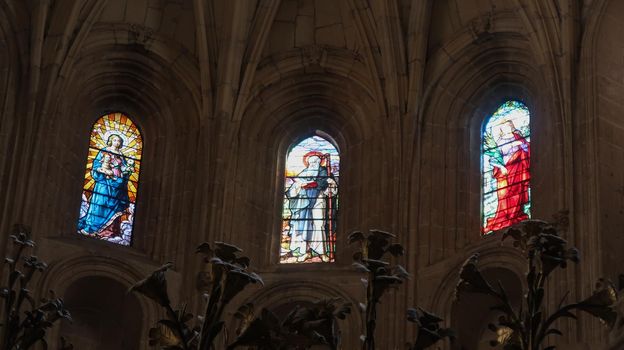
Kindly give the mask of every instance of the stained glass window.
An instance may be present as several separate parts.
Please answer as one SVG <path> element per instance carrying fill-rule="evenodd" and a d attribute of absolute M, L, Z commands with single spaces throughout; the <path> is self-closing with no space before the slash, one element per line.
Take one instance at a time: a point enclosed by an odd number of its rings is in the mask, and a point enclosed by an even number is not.
<path fill-rule="evenodd" d="M 518 101 L 507 101 L 500 106 L 486 122 L 483 132 L 482 159 L 483 192 L 482 213 L 483 211 L 482 233 L 487 234 L 514 224 L 530 217 L 530 116 L 528 108 L 522 103 Z"/>
<path fill-rule="evenodd" d="M 138 188 L 140 164 L 143 144 L 139 130 L 129 117 L 121 113 L 112 113 L 102 117 L 95 122 L 91 132 L 78 226 L 78 232 L 88 236 L 123 245 L 130 245 L 132 236 L 136 198 Z"/>
<path fill-rule="evenodd" d="M 334 262 L 335 257 L 335 234 L 338 204 L 339 160 L 339 153 L 335 146 L 323 137 L 316 135 L 305 139 L 292 147 L 287 155 L 285 165 L 285 184 L 283 202 L 280 263 L 288 263 Z"/>

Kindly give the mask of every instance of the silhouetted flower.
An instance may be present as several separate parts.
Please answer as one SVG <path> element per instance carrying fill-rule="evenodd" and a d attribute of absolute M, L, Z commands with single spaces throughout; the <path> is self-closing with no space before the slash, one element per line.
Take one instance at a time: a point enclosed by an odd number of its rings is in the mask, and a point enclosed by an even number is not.
<path fill-rule="evenodd" d="M 591 296 L 576 304 L 577 309 L 587 312 L 600 319 L 610 327 L 613 327 L 617 316 L 617 313 L 615 309 L 618 298 L 616 289 L 612 282 L 601 278 L 597 281 L 595 289 Z"/>
<path fill-rule="evenodd" d="M 567 260 L 577 263 L 580 259 L 578 250 L 575 248 L 566 248 L 567 242 L 566 240 L 556 235 L 550 234 L 541 234 L 541 233 L 530 238 L 527 246 L 532 255 L 539 258 L 542 268 L 542 273 L 547 277 L 556 267 L 567 268 Z"/>
<path fill-rule="evenodd" d="M 29 239 L 29 232 L 27 231 L 21 231 L 20 229 L 20 231 L 13 234 L 9 236 L 13 241 L 14 245 L 18 245 L 32 247 L 36 244 L 33 240 Z"/>
<path fill-rule="evenodd" d="M 453 339 L 455 336 L 453 331 L 449 328 L 441 328 L 438 324 L 444 320 L 434 314 L 428 312 L 420 308 L 411 308 L 407 310 L 407 320 L 415 323 L 418 327 L 418 332 L 416 340 L 413 345 L 411 345 L 410 349 L 417 350 L 424 349 L 434 344 L 440 340 L 446 337 Z"/>
<path fill-rule="evenodd" d="M 370 230 L 370 233 L 368 237 L 367 252 L 366 258 L 376 260 L 383 258 L 381 257 L 386 253 L 390 238 L 395 238 L 396 236 L 388 232 L 383 231 L 379 230 Z"/>
<path fill-rule="evenodd" d="M 155 301 L 164 307 L 170 305 L 170 300 L 168 294 L 165 273 L 167 270 L 173 267 L 173 263 L 168 262 L 155 271 L 148 277 L 138 282 L 129 289 L 129 292 L 134 291 L 139 293 Z"/>
<path fill-rule="evenodd" d="M 253 283 L 257 283 L 264 284 L 261 278 L 256 274 L 251 272 L 247 272 L 239 269 L 228 271 L 225 281 L 225 285 L 223 288 L 222 299 L 222 303 L 227 303 L 235 297 L 239 293 L 249 284 Z"/>
<path fill-rule="evenodd" d="M 281 328 L 279 320 L 272 312 L 267 309 L 262 309 L 260 317 L 251 319 L 251 321 L 247 314 L 246 323 L 239 328 L 238 336 L 236 340 L 226 348 L 228 350 L 234 349 L 240 346 L 256 346 L 260 349 L 281 349 L 285 336 Z M 246 314 L 249 310 L 249 309 L 241 311 Z"/>
<path fill-rule="evenodd" d="M 525 220 L 509 227 L 503 230 L 502 241 L 510 237 L 513 239 L 513 246 L 525 251 L 527 250 L 528 242 L 532 237 L 545 232 L 556 234 L 556 231 L 551 224 L 542 220 L 533 219 L 529 220 Z"/>
<path fill-rule="evenodd" d="M 227 243 L 221 242 L 215 242 L 215 246 L 214 255 L 227 262 L 233 263 L 237 259 L 237 254 L 243 251 L 236 246 Z"/>
<path fill-rule="evenodd" d="M 47 268 L 47 264 L 43 261 L 39 260 L 37 256 L 30 256 L 28 257 L 24 257 L 24 266 L 28 268 L 31 268 L 35 270 L 42 271 L 46 268 Z"/>
<path fill-rule="evenodd" d="M 460 294 L 464 292 L 475 293 L 482 293 L 490 295 L 495 295 L 497 294 L 489 283 L 485 279 L 482 275 L 477 266 L 479 254 L 477 253 L 467 259 L 460 271 L 460 279 L 456 287 L 455 296 L 455 300 L 459 300 Z"/>
<path fill-rule="evenodd" d="M 174 321 L 170 320 L 161 320 L 157 322 L 155 327 L 149 329 L 149 340 L 148 344 L 151 346 L 158 346 L 162 349 L 182 349 L 183 343 L 183 339 L 181 338 L 176 330 L 177 326 Z"/>

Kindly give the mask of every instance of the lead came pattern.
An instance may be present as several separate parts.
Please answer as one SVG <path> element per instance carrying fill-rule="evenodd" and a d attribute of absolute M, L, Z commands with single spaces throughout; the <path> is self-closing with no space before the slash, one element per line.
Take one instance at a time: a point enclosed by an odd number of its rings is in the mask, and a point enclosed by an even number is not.
<path fill-rule="evenodd" d="M 285 184 L 283 201 L 281 247 L 280 258 L 280 263 L 298 263 L 331 262 L 335 261 L 335 234 L 338 203 L 338 190 L 340 158 L 336 147 L 330 142 L 322 137 L 315 135 L 303 140 L 290 149 L 286 159 L 285 170 Z"/>
<path fill-rule="evenodd" d="M 78 225 L 78 232 L 88 236 L 123 245 L 131 245 L 137 191 L 139 182 L 139 173 L 143 143 L 139 130 L 129 117 L 121 113 L 112 113 L 102 117 L 96 121 L 91 131 Z"/>

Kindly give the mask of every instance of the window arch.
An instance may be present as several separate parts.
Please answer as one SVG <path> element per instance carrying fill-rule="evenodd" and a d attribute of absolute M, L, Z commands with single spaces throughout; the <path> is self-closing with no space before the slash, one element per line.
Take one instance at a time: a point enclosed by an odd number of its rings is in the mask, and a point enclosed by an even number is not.
<path fill-rule="evenodd" d="M 482 176 L 483 180 L 482 191 L 482 234 L 489 234 L 497 230 L 507 227 L 530 217 L 530 119 L 530 113 L 526 105 L 518 101 L 511 100 L 504 103 L 489 117 L 483 129 L 482 140 Z"/>
<path fill-rule="evenodd" d="M 139 181 L 139 173 L 143 144 L 141 134 L 137 127 L 128 116 L 121 113 L 112 113 L 103 116 L 96 121 L 91 131 L 84 183 L 78 223 L 78 232 L 88 236 L 123 245 L 131 245 L 136 199 Z"/>
<path fill-rule="evenodd" d="M 286 156 L 281 235 L 280 263 L 334 262 L 335 258 L 335 233 L 337 221 L 338 198 L 338 190 L 340 163 L 339 152 L 332 142 L 317 134 L 304 139 L 292 146 Z"/>

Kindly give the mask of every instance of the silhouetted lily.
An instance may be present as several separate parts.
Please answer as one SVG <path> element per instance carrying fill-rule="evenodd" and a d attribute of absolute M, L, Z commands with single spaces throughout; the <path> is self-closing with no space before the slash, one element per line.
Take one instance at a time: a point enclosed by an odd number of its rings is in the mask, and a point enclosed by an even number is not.
<path fill-rule="evenodd" d="M 257 274 L 250 272 L 248 272 L 238 269 L 228 271 L 223 289 L 221 302 L 226 304 L 228 303 L 249 284 L 256 283 L 264 284 L 261 278 Z"/>
<path fill-rule="evenodd" d="M 30 236 L 30 230 L 24 226 L 17 225 L 13 228 L 15 233 L 8 236 L 13 240 L 13 244 L 15 245 L 27 247 L 35 247 L 35 242 L 29 238 Z"/>
<path fill-rule="evenodd" d="M 234 315 L 242 320 L 241 324 L 237 332 L 238 336 L 233 343 L 228 346 L 226 350 L 231 350 L 241 346 L 254 346 L 261 350 L 266 349 L 272 349 L 279 350 L 284 349 L 285 336 L 282 330 L 280 321 L 269 309 L 262 309 L 260 317 L 254 318 L 253 307 L 248 304 L 246 304 Z"/>
<path fill-rule="evenodd" d="M 155 301 L 162 306 L 165 307 L 170 305 L 170 301 L 167 289 L 167 282 L 165 276 L 165 272 L 169 269 L 173 267 L 173 263 L 168 262 L 155 271 L 148 277 L 138 282 L 129 289 L 129 292 L 137 292 Z"/>
<path fill-rule="evenodd" d="M 353 266 L 359 271 L 367 273 L 367 278 L 361 279 L 367 285 L 367 301 L 361 309 L 366 313 L 366 335 L 362 336 L 364 343 L 364 349 L 368 350 L 375 349 L 374 334 L 376 326 L 376 306 L 382 296 L 391 286 L 400 284 L 410 276 L 405 269 L 398 265 L 394 265 L 382 259 L 388 254 L 396 257 L 404 254 L 404 249 L 401 244 L 395 243 L 391 244 L 390 240 L 396 237 L 391 233 L 379 230 L 370 230 L 366 236 L 361 231 L 356 231 L 350 234 L 347 239 L 350 244 L 360 244 L 360 250 L 353 254 L 354 261 Z"/>
<path fill-rule="evenodd" d="M 37 256 L 30 256 L 26 258 L 24 258 L 24 267 L 30 268 L 35 270 L 42 271 L 46 268 L 47 268 L 47 264 L 43 261 L 39 260 Z"/>
<path fill-rule="evenodd" d="M 618 301 L 618 295 L 615 286 L 610 281 L 600 278 L 596 284 L 596 288 L 591 296 L 576 304 L 576 308 L 597 317 L 611 328 L 614 326 L 617 315 L 616 309 L 615 308 Z"/>
<path fill-rule="evenodd" d="M 8 271 L 8 284 L 0 289 L 0 295 L 4 304 L 3 320 L 0 320 L 0 342 L 5 349 L 27 349 L 39 342 L 44 348 L 48 348 L 45 338 L 47 329 L 51 327 L 58 319 L 66 319 L 71 321 L 71 315 L 60 298 L 43 299 L 39 302 L 32 297 L 28 286 L 35 273 L 42 271 L 48 266 L 35 256 L 31 256 L 22 258 L 22 253 L 28 248 L 35 246 L 35 242 L 29 238 L 31 233 L 28 228 L 22 225 L 15 225 L 10 238 L 13 242 L 12 257 L 5 257 L 5 267 Z M 24 272 L 18 270 L 17 263 L 23 259 Z M 28 302 L 30 309 L 26 310 L 23 309 L 24 300 Z M 66 350 L 71 346 L 61 345 Z"/>
<path fill-rule="evenodd" d="M 613 326 L 616 320 L 615 303 L 617 299 L 615 289 L 611 283 L 603 280 L 599 281 L 597 288 L 593 295 L 579 303 L 561 305 L 552 313 L 546 316 L 543 304 L 547 277 L 557 268 L 566 268 L 569 261 L 577 263 L 580 259 L 578 249 L 568 247 L 568 242 L 559 235 L 566 230 L 569 223 L 566 210 L 556 214 L 553 222 L 538 220 L 525 220 L 503 231 L 502 240 L 511 237 L 515 246 L 525 253 L 527 262 L 526 285 L 523 301 L 518 309 L 514 308 L 500 282 L 496 291 L 483 277 L 477 267 L 478 254 L 471 256 L 462 267 L 456 291 L 457 299 L 462 292 L 480 293 L 495 297 L 498 304 L 491 309 L 502 312 L 497 325 L 491 325 L 490 329 L 497 333 L 497 339 L 490 342 L 492 346 L 503 345 L 504 350 L 538 350 L 548 335 L 562 335 L 561 331 L 551 326 L 561 317 L 577 318 L 571 311 L 582 310 L 602 319 L 608 326 Z M 547 348 L 553 350 L 554 346 Z"/>
<path fill-rule="evenodd" d="M 459 300 L 461 294 L 465 292 L 472 293 L 480 293 L 490 295 L 497 296 L 498 294 L 483 276 L 477 266 L 479 254 L 475 253 L 465 261 L 460 271 L 459 277 L 460 279 L 456 287 L 455 294 L 455 300 Z"/>
<path fill-rule="evenodd" d="M 539 234 L 530 238 L 528 245 L 528 249 L 531 254 L 537 256 L 541 264 L 543 275 L 548 276 L 556 267 L 567 268 L 567 260 L 577 263 L 580 261 L 579 251 L 575 248 L 567 248 L 567 241 L 556 235 L 552 234 Z"/>
<path fill-rule="evenodd" d="M 337 319 L 345 319 L 347 315 L 351 312 L 351 303 L 346 303 L 340 298 L 326 298 L 318 301 L 308 306 L 299 306 L 292 311 L 286 318 L 283 323 L 285 329 L 292 333 L 306 336 L 309 341 L 313 343 L 321 343 L 329 345 L 331 349 L 337 349 L 340 342 L 340 337 L 337 331 Z"/>
<path fill-rule="evenodd" d="M 183 349 L 183 340 L 181 336 L 177 333 L 176 328 L 175 322 L 171 320 L 161 320 L 157 322 L 155 327 L 149 329 L 148 335 L 149 339 L 148 344 L 151 346 L 158 346 L 165 349 Z"/>
<path fill-rule="evenodd" d="M 453 330 L 449 328 L 441 328 L 438 324 L 444 320 L 434 314 L 428 312 L 420 308 L 411 308 L 407 310 L 407 320 L 414 323 L 418 326 L 418 332 L 416 340 L 413 344 L 409 344 L 409 350 L 421 350 L 431 346 L 442 339 L 447 337 L 452 340 L 455 336 Z"/>

